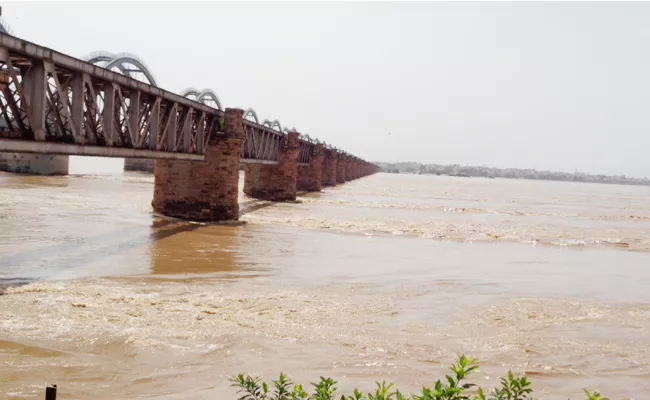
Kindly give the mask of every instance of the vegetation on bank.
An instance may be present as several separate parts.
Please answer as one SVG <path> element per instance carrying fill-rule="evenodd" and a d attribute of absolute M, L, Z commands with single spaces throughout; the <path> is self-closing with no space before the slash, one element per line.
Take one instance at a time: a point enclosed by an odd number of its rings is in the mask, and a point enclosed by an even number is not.
<path fill-rule="evenodd" d="M 479 166 L 424 164 L 413 162 L 390 163 L 380 162 L 375 163 L 380 166 L 383 172 L 394 173 L 422 174 L 456 176 L 459 177 L 474 177 L 543 180 L 618 184 L 633 185 L 650 185 L 650 178 L 630 177 L 623 175 L 615 175 L 611 176 L 600 174 L 591 174 L 578 172 L 568 173 L 570 172 L 543 171 L 532 169 L 508 168 L 495 168 Z"/>
<path fill-rule="evenodd" d="M 461 356 L 451 367 L 452 374 L 446 375 L 444 379 L 437 380 L 432 387 L 423 387 L 421 393 L 405 395 L 397 389 L 393 388 L 394 384 L 386 384 L 386 382 L 376 383 L 376 388 L 373 393 L 364 394 L 357 389 L 351 394 L 343 394 L 339 397 L 337 393 L 336 382 L 330 378 L 321 377 L 319 382 L 311 383 L 312 389 L 309 393 L 303 386 L 292 382 L 283 374 L 269 384 L 251 376 L 242 374 L 232 379 L 232 386 L 239 388 L 239 400 L 392 400 L 533 400 L 531 383 L 524 377 L 515 377 L 510 371 L 506 377 L 500 379 L 500 386 L 487 390 L 466 381 L 467 377 L 479 368 L 477 360 L 469 359 L 465 356 Z M 609 400 L 598 393 L 585 390 L 586 400 Z"/>

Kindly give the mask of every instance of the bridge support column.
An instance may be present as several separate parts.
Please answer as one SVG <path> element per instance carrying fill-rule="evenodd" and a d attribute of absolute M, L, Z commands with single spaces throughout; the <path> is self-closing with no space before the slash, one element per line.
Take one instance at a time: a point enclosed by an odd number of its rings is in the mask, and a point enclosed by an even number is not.
<path fill-rule="evenodd" d="M 338 156 L 337 165 L 337 174 L 336 180 L 337 178 L 337 183 L 346 183 L 347 161 L 346 156 L 342 154 Z"/>
<path fill-rule="evenodd" d="M 352 159 L 348 159 L 346 162 L 346 181 L 350 181 L 354 179 L 352 172 L 353 172 L 353 164 L 354 160 Z"/>
<path fill-rule="evenodd" d="M 297 184 L 297 191 L 316 192 L 320 192 L 322 189 L 322 176 L 323 170 L 324 148 L 322 144 L 316 144 L 315 151 L 311 158 L 309 165 L 298 165 Z"/>
<path fill-rule="evenodd" d="M 37 154 L 23 153 L 0 153 L 0 171 L 37 175 L 68 175 L 69 171 L 69 156 L 63 155 Z"/>
<path fill-rule="evenodd" d="M 296 199 L 297 185 L 296 187 L 297 175 L 297 162 L 299 151 L 299 135 L 296 131 L 287 133 L 286 142 L 278 157 L 279 159 L 278 163 L 272 165 L 251 163 L 245 165 L 245 174 L 244 193 L 249 196 L 259 199 L 273 201 L 291 201 Z"/>
<path fill-rule="evenodd" d="M 332 149 L 325 152 L 323 163 L 322 174 L 322 186 L 335 186 L 337 183 L 337 160 L 338 158 L 337 151 Z"/>
<path fill-rule="evenodd" d="M 238 190 L 240 155 L 244 138 L 243 110 L 226 108 L 224 120 L 224 133 L 211 137 L 205 151 L 205 161 L 155 160 L 155 170 L 154 193 L 152 204 L 154 211 L 168 216 L 195 221 L 214 221 L 235 220 L 239 219 Z"/>
<path fill-rule="evenodd" d="M 372 173 L 370 170 L 370 165 L 364 162 L 364 163 L 361 164 L 360 171 L 360 175 L 363 177 L 370 175 Z"/>
<path fill-rule="evenodd" d="M 151 159 L 143 159 L 125 158 L 124 163 L 124 171 L 134 171 L 149 172 L 153 173 L 154 171 L 155 160 Z"/>

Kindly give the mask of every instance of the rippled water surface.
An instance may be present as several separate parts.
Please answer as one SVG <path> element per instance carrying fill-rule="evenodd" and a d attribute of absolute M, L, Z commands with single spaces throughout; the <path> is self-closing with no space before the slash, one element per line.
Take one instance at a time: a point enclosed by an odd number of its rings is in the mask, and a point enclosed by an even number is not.
<path fill-rule="evenodd" d="M 58 383 L 60 399 L 219 399 L 234 393 L 227 379 L 238 372 L 250 372 L 271 378 L 283 371 L 298 380 L 310 381 L 324 374 L 338 379 L 340 389 L 371 388 L 373 380 L 390 380 L 411 391 L 439 376 L 461 351 L 480 359 L 483 367 L 475 379 L 489 387 L 508 370 L 529 374 L 541 398 L 582 398 L 582 387 L 600 389 L 613 399 L 650 398 L 650 187 L 381 174 L 301 197 L 298 204 L 272 204 L 240 197 L 244 226 L 209 226 L 162 218 L 151 214 L 153 176 L 142 174 L 34 177 L 0 174 L 0 298 L 0 399 L 42 399 L 45 384 Z"/>

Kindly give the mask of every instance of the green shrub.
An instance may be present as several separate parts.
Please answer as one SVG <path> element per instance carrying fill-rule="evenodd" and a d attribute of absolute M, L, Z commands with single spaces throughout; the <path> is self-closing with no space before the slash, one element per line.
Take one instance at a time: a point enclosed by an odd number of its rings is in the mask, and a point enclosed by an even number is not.
<path fill-rule="evenodd" d="M 393 390 L 394 383 L 377 382 L 374 393 L 363 394 L 356 388 L 352 395 L 336 395 L 336 382 L 330 378 L 320 377 L 320 382 L 312 383 L 313 391 L 310 395 L 301 385 L 293 383 L 283 374 L 270 385 L 248 375 L 239 374 L 231 380 L 233 386 L 238 388 L 239 400 L 392 400 L 533 400 L 531 384 L 526 377 L 516 377 L 509 371 L 507 377 L 500 379 L 500 387 L 494 388 L 488 392 L 474 384 L 466 382 L 466 378 L 479 367 L 477 360 L 469 359 L 463 355 L 450 368 L 453 373 L 445 376 L 445 380 L 438 380 L 434 383 L 432 388 L 423 387 L 421 393 L 417 394 L 404 395 L 397 389 Z M 590 393 L 586 389 L 587 400 L 610 400 L 603 397 L 597 392 Z"/>

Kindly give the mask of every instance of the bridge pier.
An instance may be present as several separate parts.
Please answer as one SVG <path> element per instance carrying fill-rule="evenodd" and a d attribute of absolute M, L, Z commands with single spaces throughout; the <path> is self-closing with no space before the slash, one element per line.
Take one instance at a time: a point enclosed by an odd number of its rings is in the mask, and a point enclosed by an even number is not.
<path fill-rule="evenodd" d="M 128 158 L 124 158 L 124 171 L 132 171 L 149 172 L 153 173 L 154 171 L 155 160 L 151 159 L 144 159 Z"/>
<path fill-rule="evenodd" d="M 350 181 L 355 179 L 353 175 L 353 167 L 354 159 L 348 158 L 347 162 L 346 163 L 346 170 L 345 174 L 346 178 L 346 181 Z"/>
<path fill-rule="evenodd" d="M 224 120 L 224 133 L 216 136 L 212 135 L 206 147 L 204 162 L 175 160 L 155 160 L 155 169 L 154 192 L 152 206 L 155 211 L 168 216 L 195 221 L 214 221 L 235 220 L 239 219 L 238 190 L 240 155 L 244 138 L 243 117 L 243 110 L 226 108 Z"/>
<path fill-rule="evenodd" d="M 337 167 L 337 172 L 336 177 L 337 183 L 341 184 L 346 182 L 347 162 L 346 156 L 342 154 L 340 154 L 339 156 L 338 154 Z"/>
<path fill-rule="evenodd" d="M 351 181 L 357 179 L 355 176 L 355 167 L 356 159 L 352 158 L 350 158 L 349 160 L 348 158 L 346 177 L 348 181 Z"/>
<path fill-rule="evenodd" d="M 297 184 L 297 191 L 306 192 L 320 192 L 322 189 L 322 177 L 324 153 L 324 148 L 323 144 L 317 144 L 313 153 L 309 165 L 298 165 Z"/>
<path fill-rule="evenodd" d="M 364 177 L 370 174 L 369 168 L 368 164 L 362 161 L 359 167 L 359 173 L 361 177 Z"/>
<path fill-rule="evenodd" d="M 69 171 L 69 156 L 63 155 L 37 154 L 27 153 L 0 153 L 0 171 L 37 175 L 68 175 Z"/>
<path fill-rule="evenodd" d="M 250 163 L 245 165 L 245 174 L 244 193 L 254 198 L 273 201 L 291 201 L 296 199 L 297 185 L 297 162 L 299 151 L 299 134 L 296 132 L 288 132 L 286 138 L 286 142 L 279 155 L 277 164 L 264 164 Z"/>
<path fill-rule="evenodd" d="M 337 183 L 337 158 L 338 158 L 336 150 L 330 149 L 332 150 L 326 150 L 323 161 L 322 172 L 322 186 L 335 186 Z"/>

